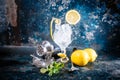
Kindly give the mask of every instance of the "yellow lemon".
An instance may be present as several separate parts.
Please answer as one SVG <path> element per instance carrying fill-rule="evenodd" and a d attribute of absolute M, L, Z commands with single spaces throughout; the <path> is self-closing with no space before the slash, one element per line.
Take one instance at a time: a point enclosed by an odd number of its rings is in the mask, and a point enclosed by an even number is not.
<path fill-rule="evenodd" d="M 66 58 L 66 54 L 62 53 L 58 53 L 57 55 L 62 58 Z"/>
<path fill-rule="evenodd" d="M 96 51 L 95 50 L 91 48 L 88 48 L 83 50 L 86 51 L 88 54 L 90 58 L 89 62 L 94 62 L 96 60 L 97 56 Z"/>
<path fill-rule="evenodd" d="M 80 66 L 84 66 L 88 63 L 89 59 L 89 55 L 87 54 L 88 53 L 83 50 L 75 50 L 71 55 L 71 59 L 72 63 L 73 63 Z"/>
<path fill-rule="evenodd" d="M 70 24 L 74 25 L 78 23 L 80 21 L 81 17 L 79 13 L 77 13 L 79 12 L 75 10 L 71 10 L 67 12 L 65 18 L 66 21 Z"/>

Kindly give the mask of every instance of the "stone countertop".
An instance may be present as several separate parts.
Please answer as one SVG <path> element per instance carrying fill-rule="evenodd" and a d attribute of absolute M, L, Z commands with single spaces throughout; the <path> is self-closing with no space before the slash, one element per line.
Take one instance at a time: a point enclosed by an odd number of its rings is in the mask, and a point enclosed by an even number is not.
<path fill-rule="evenodd" d="M 58 74 L 51 76 L 51 77 L 46 74 L 43 74 L 39 73 L 39 69 L 34 66 L 31 64 L 32 60 L 32 57 L 30 57 L 30 53 L 31 54 L 35 53 L 35 47 L 28 47 L 22 46 L 24 47 L 0 47 L 0 79 L 3 80 L 45 80 L 43 79 L 48 80 L 120 80 L 120 58 L 118 57 L 114 57 L 114 56 L 109 54 L 102 51 L 97 51 L 98 55 L 98 56 L 97 60 L 93 63 L 89 63 L 87 66 L 83 67 L 79 67 L 79 69 L 80 70 L 71 72 L 67 70 L 62 71 Z M 69 68 L 71 66 L 70 62 L 66 64 Z M 68 53 L 70 53 L 69 51 Z"/>

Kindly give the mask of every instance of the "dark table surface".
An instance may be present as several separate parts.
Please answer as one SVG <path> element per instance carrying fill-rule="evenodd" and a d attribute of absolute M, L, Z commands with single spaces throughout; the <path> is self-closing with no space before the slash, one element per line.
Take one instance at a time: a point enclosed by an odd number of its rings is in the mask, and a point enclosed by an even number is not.
<path fill-rule="evenodd" d="M 80 70 L 71 72 L 67 70 L 62 71 L 58 74 L 52 75 L 54 76 L 49 76 L 46 74 L 41 74 L 39 71 L 39 69 L 31 64 L 32 60 L 32 57 L 30 57 L 30 53 L 31 54 L 35 53 L 35 47 L 21 46 L 23 47 L 8 46 L 10 47 L 0 47 L 0 80 L 120 80 L 120 58 L 118 57 L 113 57 L 115 56 L 110 54 L 102 51 L 97 51 L 98 56 L 97 60 L 93 63 L 89 63 L 87 66 L 83 67 L 79 67 L 79 69 Z M 72 65 L 69 63 L 67 63 L 68 67 L 69 67 Z M 68 52 L 69 54 L 70 57 L 70 52 Z"/>

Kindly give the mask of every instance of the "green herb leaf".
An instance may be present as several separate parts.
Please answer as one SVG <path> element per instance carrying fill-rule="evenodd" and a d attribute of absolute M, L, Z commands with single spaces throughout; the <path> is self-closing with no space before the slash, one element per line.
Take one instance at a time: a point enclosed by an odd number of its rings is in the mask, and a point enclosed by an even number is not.
<path fill-rule="evenodd" d="M 64 67 L 64 63 L 58 62 L 53 62 L 53 63 L 49 65 L 45 70 L 45 68 L 41 68 L 40 71 L 41 73 L 45 73 L 48 72 L 48 75 L 51 76 L 54 74 L 55 74 L 59 73 L 60 69 L 62 69 Z"/>
<path fill-rule="evenodd" d="M 46 70 L 48 69 L 42 68 L 41 67 L 40 72 L 44 74 L 45 73 L 49 70 Z"/>

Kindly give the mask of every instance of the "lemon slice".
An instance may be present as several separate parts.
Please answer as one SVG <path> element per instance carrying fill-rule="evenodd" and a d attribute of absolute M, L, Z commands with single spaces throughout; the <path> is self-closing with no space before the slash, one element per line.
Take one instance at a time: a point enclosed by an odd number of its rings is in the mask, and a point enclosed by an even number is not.
<path fill-rule="evenodd" d="M 60 24 L 61 22 L 61 20 L 56 18 L 55 21 L 56 24 Z"/>
<path fill-rule="evenodd" d="M 57 55 L 62 58 L 65 58 L 66 56 L 66 54 L 62 53 L 58 53 Z"/>
<path fill-rule="evenodd" d="M 81 17 L 79 13 L 77 13 L 79 12 L 75 10 L 71 10 L 67 12 L 65 18 L 66 21 L 70 24 L 74 25 L 78 23 L 80 21 Z"/>

